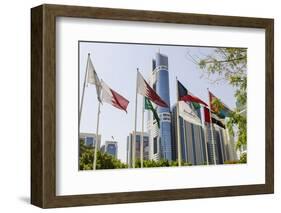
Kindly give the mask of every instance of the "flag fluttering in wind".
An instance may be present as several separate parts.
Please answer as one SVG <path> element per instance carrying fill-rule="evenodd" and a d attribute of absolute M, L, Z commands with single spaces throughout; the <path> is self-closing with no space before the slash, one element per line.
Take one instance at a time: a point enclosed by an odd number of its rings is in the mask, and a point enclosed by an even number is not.
<path fill-rule="evenodd" d="M 153 106 L 149 99 L 146 97 L 144 97 L 144 99 L 145 103 L 144 101 L 145 106 L 144 106 L 146 110 L 151 110 L 153 114 L 154 119 L 157 121 L 158 128 L 160 128 L 160 119 L 155 108 Z"/>
<path fill-rule="evenodd" d="M 212 111 L 216 114 L 221 118 L 223 118 L 228 117 L 231 112 L 232 112 L 225 104 L 221 102 L 219 98 L 218 98 L 209 91 L 210 107 L 211 111 Z"/>
<path fill-rule="evenodd" d="M 207 106 L 207 104 L 199 98 L 195 96 L 191 95 L 185 95 L 187 96 L 183 96 L 179 99 L 186 102 L 194 102 L 199 104 L 203 104 L 203 105 Z"/>
<path fill-rule="evenodd" d="M 225 124 L 217 118 L 214 117 L 216 116 L 212 113 L 210 113 L 209 109 L 206 107 L 204 107 L 204 112 L 205 122 L 210 123 L 211 121 L 210 115 L 212 118 L 212 123 L 217 125 L 220 126 L 220 127 L 225 129 Z"/>
<path fill-rule="evenodd" d="M 108 86 L 102 79 L 101 81 L 102 91 L 102 95 L 101 100 L 104 102 L 108 103 L 117 108 L 125 111 L 126 113 L 127 111 L 127 107 L 129 103 L 129 101 L 121 95 L 119 94 Z"/>
<path fill-rule="evenodd" d="M 100 81 L 94 67 L 90 57 L 90 54 L 88 54 L 88 59 L 87 63 L 85 76 L 81 100 L 81 106 L 79 112 L 79 122 L 81 121 L 81 117 L 82 109 L 83 105 L 84 95 L 86 84 L 88 85 L 91 84 L 96 86 L 96 90 L 98 102 L 97 116 L 97 120 L 96 135 L 97 137 L 99 130 L 99 129 L 100 107 L 102 103 L 103 102 L 104 102 L 108 103 L 117 108 L 123 110 L 127 112 L 127 107 L 129 103 L 129 101 L 121 95 L 119 94 L 108 86 L 104 81 Z M 93 170 L 96 170 L 97 158 L 97 154 L 98 146 L 95 146 L 94 153 L 93 166 Z"/>
<path fill-rule="evenodd" d="M 149 85 L 144 79 L 142 75 L 141 75 L 139 71 L 137 73 L 137 93 L 143 95 L 143 96 L 148 98 L 151 101 L 157 105 L 163 107 L 168 107 L 168 106 L 160 97 Z"/>
<path fill-rule="evenodd" d="M 200 104 L 207 106 L 207 104 L 199 98 L 193 95 L 189 92 L 188 91 L 181 83 L 180 81 L 177 82 L 178 88 L 178 99 L 179 101 L 190 102 L 192 103 L 195 109 L 196 109 L 200 108 Z"/>
<path fill-rule="evenodd" d="M 93 65 L 90 57 L 88 57 L 87 70 L 86 69 L 87 75 L 86 80 L 87 84 L 92 84 L 96 86 L 96 88 L 97 98 L 100 103 L 102 102 L 101 97 L 101 90 L 102 86 L 101 85 L 101 81 L 100 81 Z"/>

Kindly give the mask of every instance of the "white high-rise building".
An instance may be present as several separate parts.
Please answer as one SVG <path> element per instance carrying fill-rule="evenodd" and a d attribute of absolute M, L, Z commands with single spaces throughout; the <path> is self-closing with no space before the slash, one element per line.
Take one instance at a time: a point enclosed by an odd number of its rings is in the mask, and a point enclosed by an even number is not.
<path fill-rule="evenodd" d="M 79 135 L 79 139 L 84 141 L 84 144 L 87 146 L 92 147 L 90 146 L 95 146 L 96 142 L 96 134 L 90 133 L 80 133 Z M 101 135 L 98 135 L 98 149 L 100 148 L 101 140 Z"/>

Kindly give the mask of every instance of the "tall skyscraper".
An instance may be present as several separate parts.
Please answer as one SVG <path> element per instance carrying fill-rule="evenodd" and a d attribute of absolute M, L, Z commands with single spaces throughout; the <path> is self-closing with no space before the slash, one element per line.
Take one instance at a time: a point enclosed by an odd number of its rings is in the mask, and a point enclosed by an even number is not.
<path fill-rule="evenodd" d="M 150 159 L 156 160 L 163 159 L 171 161 L 172 159 L 172 141 L 171 114 L 170 107 L 163 107 L 157 106 L 157 112 L 159 116 L 160 120 L 160 129 L 159 129 L 150 112 L 148 118 L 148 129 L 150 136 Z M 155 59 L 152 60 L 152 72 L 149 81 L 149 83 L 161 98 L 161 99 L 165 101 L 168 106 L 170 106 L 169 80 L 168 61 L 168 57 L 160 53 L 156 53 Z"/>
<path fill-rule="evenodd" d="M 127 163 L 131 168 L 132 164 L 132 145 L 134 134 L 132 133 L 130 133 L 128 137 L 127 135 Z M 148 160 L 149 158 L 149 136 L 147 132 L 144 132 L 143 137 L 143 158 L 144 160 Z M 140 153 L 141 149 L 140 151 L 141 137 L 141 132 L 136 132 L 136 151 L 135 155 L 137 161 L 138 160 L 140 159 Z"/>
<path fill-rule="evenodd" d="M 190 163 L 193 165 L 203 165 L 207 163 L 207 147 L 205 137 L 204 129 L 202 125 L 201 119 L 198 114 L 199 111 L 193 108 L 191 104 L 180 101 L 178 107 L 179 105 L 179 122 L 181 153 L 181 157 L 183 162 Z M 176 129 L 178 128 L 176 118 L 173 118 L 173 125 L 174 141 L 178 141 Z M 176 116 L 177 104 L 173 108 L 173 115 Z M 176 153 L 173 154 L 175 155 L 177 160 L 177 149 L 175 149 Z"/>
<path fill-rule="evenodd" d="M 105 141 L 105 146 L 104 144 L 101 148 L 101 152 L 102 151 L 113 156 L 113 157 L 117 158 L 118 154 L 118 145 L 117 141 Z"/>
<path fill-rule="evenodd" d="M 90 133 L 80 133 L 79 136 L 80 142 L 81 140 L 85 143 L 83 144 L 90 147 L 92 146 L 95 146 L 96 142 L 96 134 Z M 99 147 L 98 148 L 100 147 L 101 137 L 101 135 L 98 135 L 98 140 L 99 144 L 98 142 Z"/>

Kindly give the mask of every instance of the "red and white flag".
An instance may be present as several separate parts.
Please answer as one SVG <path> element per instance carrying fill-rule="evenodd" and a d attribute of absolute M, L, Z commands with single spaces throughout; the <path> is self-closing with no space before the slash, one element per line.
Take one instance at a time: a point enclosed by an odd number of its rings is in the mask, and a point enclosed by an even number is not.
<path fill-rule="evenodd" d="M 127 107 L 129 103 L 129 101 L 121 95 L 119 94 L 108 86 L 103 80 L 101 80 L 102 90 L 102 101 L 108 103 L 117 108 L 125 111 L 126 113 L 127 111 Z"/>
<path fill-rule="evenodd" d="M 153 102 L 159 106 L 164 107 L 168 107 L 168 106 L 160 97 L 149 85 L 144 79 L 142 75 L 141 75 L 139 71 L 137 73 L 137 93 L 142 95 L 146 97 Z"/>

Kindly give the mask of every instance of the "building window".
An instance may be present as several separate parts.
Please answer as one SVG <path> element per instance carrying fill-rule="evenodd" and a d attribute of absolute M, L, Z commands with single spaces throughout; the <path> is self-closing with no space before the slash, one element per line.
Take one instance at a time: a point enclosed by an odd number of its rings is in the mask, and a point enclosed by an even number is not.
<path fill-rule="evenodd" d="M 158 152 L 157 147 L 158 149 L 157 142 L 157 137 L 154 137 L 153 140 L 153 154 L 156 154 Z"/>
<path fill-rule="evenodd" d="M 86 137 L 85 140 L 85 144 L 88 146 L 93 146 L 94 141 L 93 138 L 94 137 Z"/>

